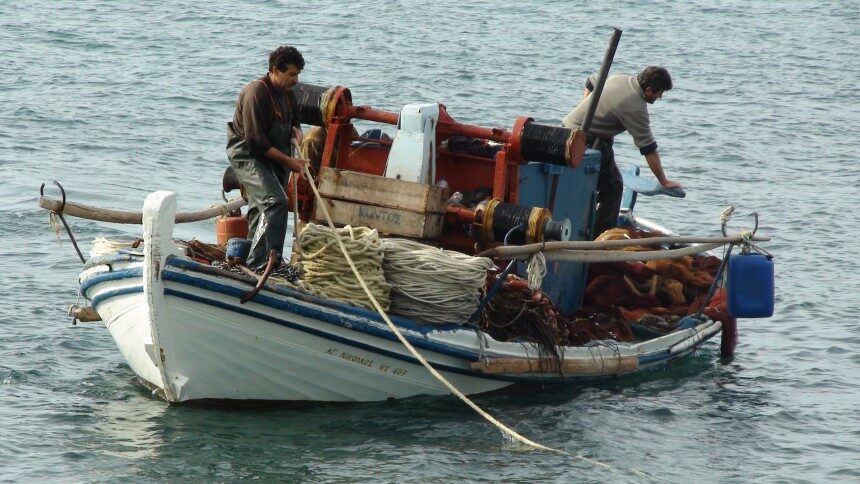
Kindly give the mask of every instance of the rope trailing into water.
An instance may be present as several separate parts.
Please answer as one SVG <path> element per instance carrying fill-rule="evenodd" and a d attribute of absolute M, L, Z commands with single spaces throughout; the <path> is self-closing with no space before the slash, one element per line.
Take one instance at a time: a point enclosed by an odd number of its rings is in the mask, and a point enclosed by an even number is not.
<path fill-rule="evenodd" d="M 384 320 L 389 328 L 413 356 L 441 383 L 453 394 L 484 418 L 501 430 L 506 436 L 527 446 L 556 453 L 562 453 L 557 450 L 532 441 L 506 426 L 479 407 L 438 372 L 406 339 L 397 327 L 392 322 L 365 282 L 358 269 L 351 258 L 348 250 L 341 236 L 335 238 L 354 275 L 362 287 L 373 306 Z M 325 200 L 321 197 L 307 165 L 304 165 L 304 172 L 315 195 L 317 202 L 320 206 L 330 228 L 336 230 L 327 209 Z M 586 458 L 579 457 L 606 467 L 610 466 Z"/>
<path fill-rule="evenodd" d="M 487 271 L 495 267 L 489 258 L 479 258 L 457 252 L 433 247 L 407 239 L 385 238 L 382 243 L 384 253 L 383 270 L 391 290 L 391 312 L 404 315 L 422 323 L 433 324 L 462 324 L 470 318 L 480 302 L 479 292 L 485 284 Z"/>
<path fill-rule="evenodd" d="M 354 228 L 350 226 L 338 229 L 310 223 L 303 228 L 298 240 L 302 255 L 303 277 L 296 283 L 300 288 L 318 295 L 369 309 L 375 309 L 365 292 L 364 287 L 368 289 L 374 301 L 378 301 L 383 310 L 388 310 L 390 305 L 389 290 L 382 268 L 383 254 L 381 242 L 376 230 L 363 227 Z M 349 268 L 354 267 L 363 275 L 359 278 Z M 338 245 L 344 252 L 338 250 Z"/>

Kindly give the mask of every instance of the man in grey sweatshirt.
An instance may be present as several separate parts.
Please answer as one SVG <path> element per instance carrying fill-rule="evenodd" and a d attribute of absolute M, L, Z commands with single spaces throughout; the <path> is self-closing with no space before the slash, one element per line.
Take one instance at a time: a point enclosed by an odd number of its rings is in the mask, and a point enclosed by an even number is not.
<path fill-rule="evenodd" d="M 600 150 L 602 154 L 598 185 L 598 205 L 595 227 L 595 237 L 606 230 L 616 227 L 623 188 L 622 179 L 614 159 L 613 140 L 617 134 L 628 131 L 660 184 L 665 188 L 681 187 L 680 183 L 667 179 L 663 171 L 660 157 L 651 130 L 647 105 L 652 104 L 672 87 L 672 81 L 668 71 L 664 67 L 650 66 L 635 76 L 614 74 L 607 77 L 587 138 L 588 146 Z M 596 74 L 588 78 L 582 102 L 563 118 L 563 125 L 568 128 L 576 129 L 580 128 L 589 107 L 588 100 L 596 82 Z"/>

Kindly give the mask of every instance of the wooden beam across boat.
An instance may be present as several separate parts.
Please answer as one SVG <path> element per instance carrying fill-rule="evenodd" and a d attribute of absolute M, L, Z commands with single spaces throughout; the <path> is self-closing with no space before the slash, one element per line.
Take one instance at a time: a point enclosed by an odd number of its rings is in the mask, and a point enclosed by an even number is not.
<path fill-rule="evenodd" d="M 97 221 L 125 224 L 142 224 L 142 213 L 108 209 L 70 202 L 66 202 L 42 196 L 38 201 L 41 208 L 80 218 Z M 189 212 L 176 212 L 175 223 L 185 223 L 199 221 L 225 215 L 245 205 L 246 201 L 240 197 L 226 203 L 213 206 L 200 210 Z"/>
<path fill-rule="evenodd" d="M 503 358 L 494 358 L 470 363 L 471 369 L 486 374 L 505 374 L 509 375 L 522 374 L 551 374 L 578 375 L 600 375 L 617 374 L 636 371 L 639 365 L 639 359 L 634 356 L 622 356 L 624 357 L 561 359 L 561 370 L 557 361 L 550 358 L 541 359 L 509 357 Z"/>

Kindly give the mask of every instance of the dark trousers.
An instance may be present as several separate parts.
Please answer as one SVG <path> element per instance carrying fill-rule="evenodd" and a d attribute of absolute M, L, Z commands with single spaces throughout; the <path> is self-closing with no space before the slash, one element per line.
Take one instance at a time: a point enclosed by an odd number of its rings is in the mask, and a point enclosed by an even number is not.
<path fill-rule="evenodd" d="M 275 263 L 280 264 L 288 224 L 287 219 L 289 211 L 287 199 L 283 186 L 286 176 L 284 169 L 267 161 L 236 156 L 230 158 L 230 162 L 243 185 L 248 201 L 248 208 L 249 231 L 252 236 L 252 244 L 246 265 L 254 270 L 266 266 L 269 251 L 274 248 L 278 257 Z"/>
<path fill-rule="evenodd" d="M 620 208 L 623 189 L 623 181 L 615 161 L 612 139 L 588 136 L 588 146 L 597 149 L 602 153 L 597 186 L 598 194 L 598 207 L 596 211 L 595 229 L 593 234 L 595 238 L 605 231 L 616 227 Z"/>

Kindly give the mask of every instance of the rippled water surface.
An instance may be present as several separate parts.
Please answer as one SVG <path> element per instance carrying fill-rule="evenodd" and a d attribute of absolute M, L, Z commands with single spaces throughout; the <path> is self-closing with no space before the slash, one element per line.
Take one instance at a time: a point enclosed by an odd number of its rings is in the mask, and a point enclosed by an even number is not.
<path fill-rule="evenodd" d="M 860 481 L 860 353 L 860 281 L 855 266 L 860 247 L 858 136 L 860 113 L 857 94 L 860 11 L 857 1 L 588 2 L 307 2 L 159 2 L 155 7 L 127 1 L 0 2 L 0 301 L 0 479 L 81 481 L 272 480 L 319 481 L 721 481 Z M 102 325 L 70 326 L 65 309 L 75 301 L 79 263 L 68 240 L 58 245 L 45 212 L 36 206 L 40 183 L 61 180 L 71 201 L 136 211 L 147 193 L 161 188 L 177 192 L 180 211 L 216 203 L 225 159 L 225 127 L 242 84 L 265 73 L 267 52 L 283 42 L 299 46 L 307 61 L 303 81 L 351 88 L 355 102 L 396 111 L 408 101 L 441 101 L 458 121 L 510 128 L 519 114 L 555 125 L 580 98 L 584 77 L 597 70 L 612 26 L 624 29 L 613 70 L 633 72 L 647 64 L 666 65 L 676 85 L 650 112 L 668 176 L 686 184 L 686 199 L 639 198 L 638 212 L 688 234 L 717 235 L 721 210 L 731 203 L 738 208 L 734 225 L 750 224 L 750 212 L 758 211 L 777 263 L 777 313 L 768 320 L 741 320 L 737 356 L 731 362 L 719 362 L 717 342 L 708 343 L 699 354 L 665 370 L 611 384 L 550 391 L 536 395 L 481 398 L 478 403 L 532 439 L 610 465 L 610 469 L 580 459 L 516 450 L 466 407 L 449 398 L 423 398 L 399 402 L 256 411 L 170 407 L 140 388 Z M 85 251 L 95 236 L 137 236 L 136 228 L 70 220 Z M 619 160 L 643 162 L 627 134 L 616 143 Z M 180 228 L 187 233 L 214 232 L 211 222 Z"/>

